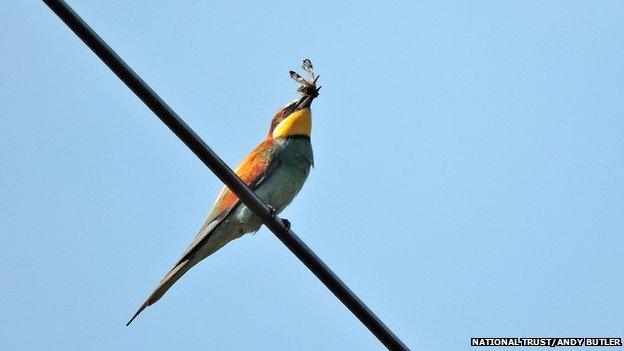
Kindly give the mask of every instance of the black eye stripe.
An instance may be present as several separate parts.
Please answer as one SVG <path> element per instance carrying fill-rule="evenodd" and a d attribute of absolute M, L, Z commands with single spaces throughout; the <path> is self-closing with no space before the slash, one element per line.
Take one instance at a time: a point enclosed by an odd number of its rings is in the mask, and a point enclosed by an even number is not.
<path fill-rule="evenodd" d="M 284 107 L 279 111 L 276 113 L 272 121 L 271 122 L 270 132 L 272 132 L 274 128 L 285 119 L 292 113 L 296 110 L 297 101 L 293 101 L 288 105 Z"/>

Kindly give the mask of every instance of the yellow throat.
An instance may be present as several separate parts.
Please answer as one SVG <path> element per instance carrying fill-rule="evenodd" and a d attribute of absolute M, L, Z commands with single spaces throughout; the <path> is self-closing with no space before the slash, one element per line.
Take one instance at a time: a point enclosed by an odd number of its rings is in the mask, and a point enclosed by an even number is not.
<path fill-rule="evenodd" d="M 312 120 L 310 108 L 303 108 L 305 109 L 298 110 L 292 113 L 275 127 L 272 133 L 272 138 L 284 138 L 289 136 L 300 135 L 310 136 L 311 134 Z"/>

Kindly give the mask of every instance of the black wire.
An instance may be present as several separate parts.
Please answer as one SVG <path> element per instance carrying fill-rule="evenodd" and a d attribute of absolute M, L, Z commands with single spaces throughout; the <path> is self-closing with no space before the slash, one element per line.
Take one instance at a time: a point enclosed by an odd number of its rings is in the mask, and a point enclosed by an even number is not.
<path fill-rule="evenodd" d="M 286 226 L 282 220 L 275 216 L 267 205 L 252 191 L 243 182 L 193 130 L 147 85 L 73 10 L 68 4 L 61 0 L 42 0 L 105 64 L 158 116 L 158 117 L 218 178 L 234 192 L 243 203 L 262 219 L 264 223 L 294 255 L 302 261 L 313 273 L 389 350 L 409 350 L 404 343 L 347 287 L 295 233 Z"/>

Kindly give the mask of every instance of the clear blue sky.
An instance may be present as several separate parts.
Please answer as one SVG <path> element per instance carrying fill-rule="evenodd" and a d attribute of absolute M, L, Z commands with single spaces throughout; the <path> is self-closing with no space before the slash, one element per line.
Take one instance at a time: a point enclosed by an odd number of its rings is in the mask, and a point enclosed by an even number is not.
<path fill-rule="evenodd" d="M 389 2 L 348 4 L 331 1 L 295 2 L 114 1 L 73 1 L 69 3 L 229 164 L 234 165 L 265 135 L 272 113 L 295 96 L 295 86 L 286 73 L 306 57 L 312 58 L 324 87 L 314 106 L 313 144 L 317 164 L 301 194 L 284 214 L 303 238 L 413 350 L 467 350 L 471 336 L 624 336 L 623 278 L 624 212 L 624 3 L 559 1 L 489 2 Z M 0 99 L 2 106 L 0 145 L 0 350 L 159 350 L 184 349 L 231 350 L 379 350 L 382 346 L 266 228 L 235 242 L 195 268 L 162 299 L 126 329 L 124 323 L 192 239 L 222 185 L 82 43 L 39 1 L 5 1 L 0 16 Z"/>

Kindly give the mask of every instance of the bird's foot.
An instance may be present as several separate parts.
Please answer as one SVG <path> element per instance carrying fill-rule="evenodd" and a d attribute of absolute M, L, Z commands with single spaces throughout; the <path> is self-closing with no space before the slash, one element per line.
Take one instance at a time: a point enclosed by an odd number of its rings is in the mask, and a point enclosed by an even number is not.
<path fill-rule="evenodd" d="M 283 223 L 287 230 L 290 230 L 291 226 L 291 224 L 289 220 L 284 218 L 281 219 Z"/>
<path fill-rule="evenodd" d="M 271 213 L 272 217 L 279 219 L 280 219 L 288 231 L 291 227 L 291 224 L 289 220 L 283 218 L 279 218 L 278 216 L 278 212 L 276 208 L 270 205 L 267 205 Z"/>
<path fill-rule="evenodd" d="M 268 209 L 269 208 L 271 216 L 275 218 L 276 217 L 278 216 L 278 212 L 276 208 L 271 205 L 267 204 Z"/>

